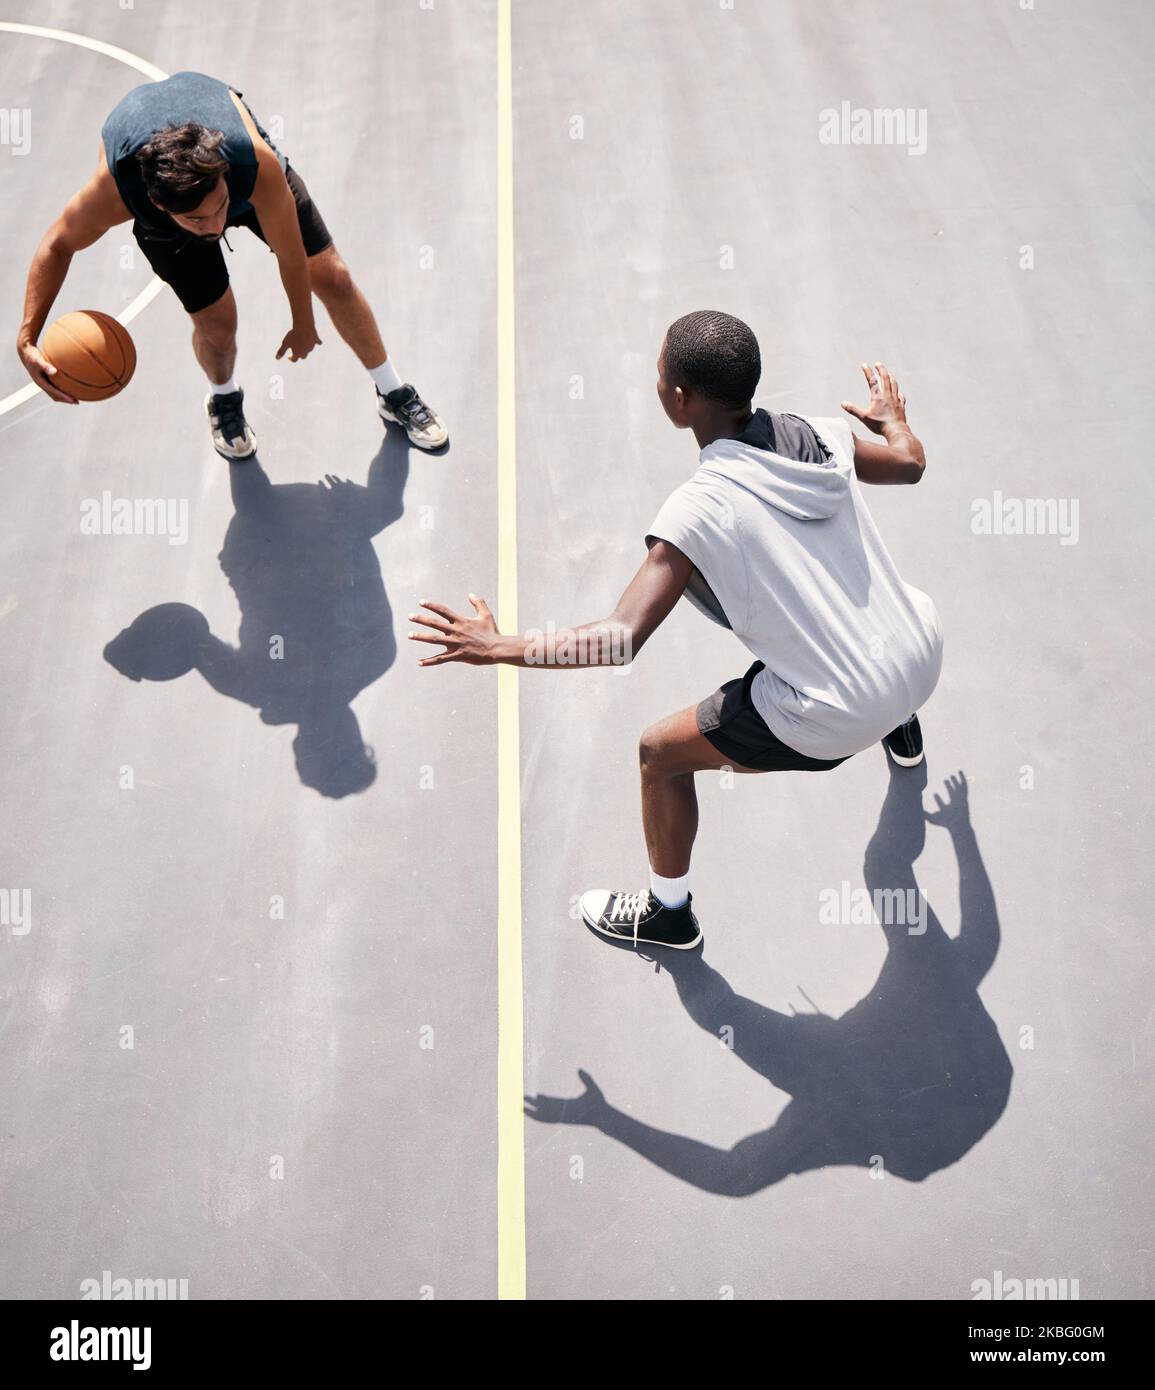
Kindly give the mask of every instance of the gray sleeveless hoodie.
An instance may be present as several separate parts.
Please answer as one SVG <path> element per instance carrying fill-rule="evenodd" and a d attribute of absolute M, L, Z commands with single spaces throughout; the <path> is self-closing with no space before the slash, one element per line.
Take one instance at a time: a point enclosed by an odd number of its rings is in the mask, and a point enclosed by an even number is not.
<path fill-rule="evenodd" d="M 738 439 L 717 440 L 701 451 L 698 470 L 667 499 L 647 535 L 667 540 L 690 558 L 704 580 L 686 594 L 709 617 L 730 628 L 766 667 L 752 681 L 751 699 L 774 735 L 799 753 L 822 759 L 848 756 L 871 746 L 917 710 L 933 693 L 942 665 L 942 632 L 932 600 L 902 580 L 868 510 L 853 469 L 853 435 L 845 421 L 825 418 L 807 420 L 823 450 L 822 462 L 793 458 Z"/>

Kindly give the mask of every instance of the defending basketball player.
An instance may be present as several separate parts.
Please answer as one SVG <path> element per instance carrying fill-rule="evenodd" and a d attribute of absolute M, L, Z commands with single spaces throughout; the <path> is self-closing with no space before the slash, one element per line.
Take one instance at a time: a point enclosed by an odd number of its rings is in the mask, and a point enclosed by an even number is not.
<path fill-rule="evenodd" d="M 235 378 L 237 307 L 221 247 L 229 227 L 245 226 L 265 242 L 276 257 L 291 323 L 275 356 L 299 362 L 320 344 L 311 299 L 315 295 L 374 383 L 380 419 L 402 425 L 414 445 L 428 451 L 442 447 L 449 438 L 444 425 L 411 384 L 403 382 L 385 348 L 371 308 L 353 280 L 302 179 L 258 123 L 239 92 L 213 77 L 182 71 L 162 81 L 143 84 L 128 93 L 105 121 L 96 171 L 47 231 L 32 260 L 16 350 L 33 381 L 54 400 L 75 405 L 77 398 L 52 381 L 56 370 L 36 344 L 76 253 L 92 245 L 113 226 L 132 220 L 134 236 L 158 276 L 172 287 L 191 319 L 193 351 L 210 384 L 205 403 L 214 448 L 232 461 L 249 457 L 256 451 L 256 437 L 244 414 L 244 395 Z"/>
<path fill-rule="evenodd" d="M 842 408 L 886 442 L 857 438 L 842 419 L 810 419 L 751 407 L 761 368 L 758 344 L 748 325 L 727 314 L 701 310 L 671 325 L 658 360 L 657 396 L 674 427 L 691 430 L 699 446 L 698 469 L 666 501 L 646 534 L 649 553 L 608 619 L 546 634 L 502 635 L 483 601 L 470 595 L 477 616 L 465 617 L 438 603 L 423 603 L 432 616 L 409 615 L 426 630 L 409 638 L 445 647 L 421 665 L 502 663 L 558 669 L 616 664 L 633 659 L 683 594 L 708 617 L 733 631 L 756 659 L 749 669 L 706 698 L 646 729 L 640 743 L 643 825 L 650 864 L 650 886 L 640 891 L 588 890 L 580 900 L 585 923 L 608 938 L 690 950 L 702 939 L 689 888 L 690 859 L 699 822 L 694 773 L 725 768 L 739 772 L 828 771 L 880 740 L 898 766 L 916 766 L 925 757 L 917 711 L 935 689 L 942 661 L 942 633 L 932 600 L 900 578 L 857 484 L 912 484 L 923 476 L 925 451 L 906 421 L 905 398 L 883 363 L 862 367 L 871 393 L 865 409 L 845 401 Z"/>

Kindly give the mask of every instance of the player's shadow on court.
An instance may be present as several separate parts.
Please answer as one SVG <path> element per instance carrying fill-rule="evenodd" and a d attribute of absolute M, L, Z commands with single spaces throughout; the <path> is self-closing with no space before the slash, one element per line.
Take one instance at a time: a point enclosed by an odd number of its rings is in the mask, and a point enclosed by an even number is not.
<path fill-rule="evenodd" d="M 970 825 L 965 778 L 951 779 L 945 804 L 927 815 L 922 808 L 927 765 L 915 770 L 894 768 L 878 825 L 866 851 L 864 869 L 867 889 L 918 892 L 913 866 L 924 845 L 927 820 L 948 830 L 959 863 L 961 926 L 951 939 L 925 899 L 925 933 L 912 935 L 907 924 L 871 928 L 816 926 L 816 930 L 885 930 L 889 953 L 870 993 L 841 1017 L 781 1014 L 740 995 L 695 952 L 662 951 L 659 956 L 691 1018 L 716 1041 L 732 1037 L 734 1056 L 792 1098 L 772 1127 L 725 1149 L 657 1129 L 614 1109 L 584 1072 L 585 1093 L 575 1100 L 527 1097 L 527 1113 L 547 1122 L 591 1124 L 672 1174 L 711 1193 L 748 1196 L 789 1176 L 832 1165 L 852 1165 L 919 1181 L 959 1160 L 993 1127 L 1005 1109 L 1014 1068 L 977 991 L 999 948 L 999 925 L 993 892 Z"/>
<path fill-rule="evenodd" d="M 195 668 L 216 691 L 255 708 L 264 723 L 298 725 L 293 747 L 300 781 L 328 797 L 338 798 L 367 789 L 377 775 L 372 749 L 365 744 L 350 702 L 388 670 L 397 655 L 392 616 L 372 538 L 402 515 L 410 448 L 403 432 L 389 429 L 362 485 L 330 475 L 316 483 L 272 483 L 256 458 L 229 468 L 234 512 L 218 559 L 242 611 L 237 646 L 214 636 L 200 611 L 182 603 L 163 604 L 145 611 L 105 647 L 105 659 L 130 680 L 170 680 Z"/>

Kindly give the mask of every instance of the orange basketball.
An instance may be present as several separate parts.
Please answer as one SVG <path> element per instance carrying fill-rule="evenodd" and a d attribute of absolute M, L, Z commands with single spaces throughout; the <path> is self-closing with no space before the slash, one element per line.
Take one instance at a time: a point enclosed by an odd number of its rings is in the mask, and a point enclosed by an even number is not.
<path fill-rule="evenodd" d="M 100 311 L 84 310 L 67 313 L 53 322 L 44 333 L 39 345 L 44 355 L 57 370 L 52 382 L 81 401 L 101 401 L 118 394 L 130 381 L 136 366 L 136 353 L 133 341 L 127 330 L 114 318 Z"/>

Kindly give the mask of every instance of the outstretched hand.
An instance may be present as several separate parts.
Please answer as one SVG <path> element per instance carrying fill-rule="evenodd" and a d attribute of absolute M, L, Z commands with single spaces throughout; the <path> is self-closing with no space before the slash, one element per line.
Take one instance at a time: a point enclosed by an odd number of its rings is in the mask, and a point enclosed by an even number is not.
<path fill-rule="evenodd" d="M 878 362 L 871 368 L 865 363 L 860 364 L 868 385 L 870 396 L 866 407 L 860 407 L 848 401 L 842 401 L 842 408 L 875 433 L 882 434 L 889 425 L 906 424 L 905 406 L 906 400 L 900 391 L 896 381 L 882 363 Z"/>
<path fill-rule="evenodd" d="M 603 1093 L 589 1073 L 579 1069 L 578 1075 L 584 1086 L 583 1094 L 571 1099 L 541 1095 L 525 1097 L 525 1114 L 544 1123 L 561 1124 L 596 1124 L 601 1113 L 609 1109 Z"/>
<path fill-rule="evenodd" d="M 495 645 L 500 636 L 494 619 L 485 601 L 470 593 L 469 598 L 478 615 L 471 618 L 458 614 L 444 605 L 426 599 L 420 606 L 436 616 L 431 618 L 418 613 L 411 613 L 408 620 L 432 630 L 428 633 L 409 632 L 408 640 L 444 646 L 445 650 L 418 661 L 420 666 L 431 666 L 454 660 L 474 665 L 493 664 L 496 660 Z"/>

